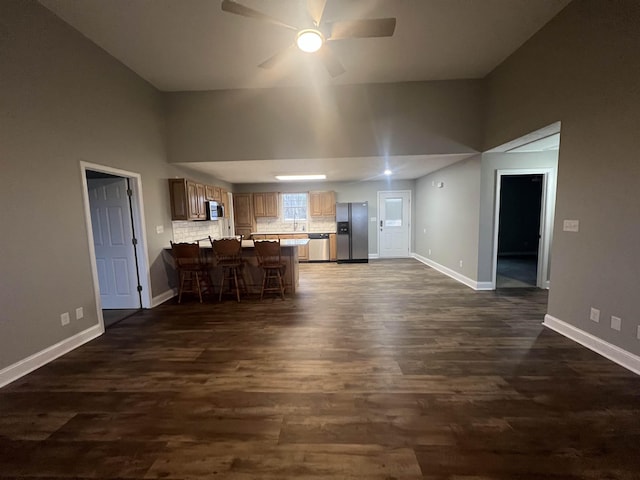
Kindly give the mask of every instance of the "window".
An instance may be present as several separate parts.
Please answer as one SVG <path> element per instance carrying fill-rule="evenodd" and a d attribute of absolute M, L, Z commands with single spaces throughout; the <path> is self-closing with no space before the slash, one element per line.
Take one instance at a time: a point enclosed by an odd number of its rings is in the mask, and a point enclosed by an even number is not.
<path fill-rule="evenodd" d="M 292 222 L 307 221 L 307 215 L 308 193 L 282 193 L 283 213 L 283 220 L 286 222 Z"/>

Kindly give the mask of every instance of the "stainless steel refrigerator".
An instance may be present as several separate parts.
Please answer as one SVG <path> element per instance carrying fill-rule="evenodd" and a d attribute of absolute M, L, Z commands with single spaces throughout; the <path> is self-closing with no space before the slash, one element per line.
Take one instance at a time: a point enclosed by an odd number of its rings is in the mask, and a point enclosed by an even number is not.
<path fill-rule="evenodd" d="M 337 259 L 338 263 L 345 263 L 368 262 L 368 202 L 358 202 L 356 203 L 336 203 L 336 210 L 337 234 Z"/>

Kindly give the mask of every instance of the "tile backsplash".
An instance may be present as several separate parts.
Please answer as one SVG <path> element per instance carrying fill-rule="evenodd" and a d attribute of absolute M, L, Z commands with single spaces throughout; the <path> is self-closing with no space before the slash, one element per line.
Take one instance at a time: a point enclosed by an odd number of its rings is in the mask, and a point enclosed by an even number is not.
<path fill-rule="evenodd" d="M 316 233 L 336 233 L 336 224 L 335 217 L 313 217 L 306 221 L 297 222 L 297 227 L 295 231 L 299 233 L 309 232 Z M 291 222 L 285 222 L 280 218 L 257 218 L 257 232 L 266 233 L 272 232 L 275 233 L 294 232 L 294 224 Z"/>
<path fill-rule="evenodd" d="M 194 242 L 198 240 L 208 239 L 208 235 L 214 238 L 221 238 L 224 229 L 226 229 L 227 224 L 227 220 L 220 220 L 216 221 L 172 221 L 173 233 L 173 242 L 177 243 L 182 242 Z"/>

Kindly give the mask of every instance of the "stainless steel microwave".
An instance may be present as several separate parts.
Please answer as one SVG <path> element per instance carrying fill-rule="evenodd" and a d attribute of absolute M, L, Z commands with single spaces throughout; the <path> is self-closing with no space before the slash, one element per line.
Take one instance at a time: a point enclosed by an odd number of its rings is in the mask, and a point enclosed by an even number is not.
<path fill-rule="evenodd" d="M 206 201 L 207 219 L 212 220 L 214 221 L 224 217 L 224 207 L 221 203 L 214 201 Z"/>

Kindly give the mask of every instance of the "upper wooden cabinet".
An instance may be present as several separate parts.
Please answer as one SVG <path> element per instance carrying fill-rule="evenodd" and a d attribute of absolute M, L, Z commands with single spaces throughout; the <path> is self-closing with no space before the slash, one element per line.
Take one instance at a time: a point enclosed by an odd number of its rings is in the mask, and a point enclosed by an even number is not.
<path fill-rule="evenodd" d="M 182 178 L 183 179 L 169 179 L 170 198 L 172 215 L 172 220 L 206 220 L 205 193 L 205 186 L 201 184 Z"/>
<path fill-rule="evenodd" d="M 222 202 L 221 188 L 216 186 L 206 185 L 205 186 L 205 196 L 206 200 L 221 202 Z"/>
<path fill-rule="evenodd" d="M 251 228 L 253 224 L 252 198 L 252 194 L 248 193 L 236 193 L 233 195 L 234 209 L 234 222 L 236 227 L 247 227 Z"/>
<path fill-rule="evenodd" d="M 278 192 L 266 192 L 264 193 L 253 193 L 253 199 L 254 217 L 278 217 Z"/>
<path fill-rule="evenodd" d="M 309 213 L 311 217 L 316 217 L 335 216 L 335 192 L 331 191 L 313 191 L 309 192 L 310 204 Z"/>
<path fill-rule="evenodd" d="M 230 218 L 230 214 L 229 211 L 230 211 L 228 199 L 228 191 L 224 189 L 220 188 L 220 193 L 221 199 L 220 201 L 224 207 L 224 218 Z"/>

